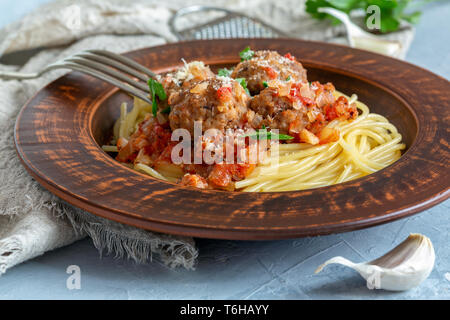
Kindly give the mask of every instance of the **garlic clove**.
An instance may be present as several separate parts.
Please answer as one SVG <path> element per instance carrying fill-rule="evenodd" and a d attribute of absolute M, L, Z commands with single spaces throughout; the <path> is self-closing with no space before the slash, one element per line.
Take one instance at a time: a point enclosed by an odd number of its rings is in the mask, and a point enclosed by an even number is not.
<path fill-rule="evenodd" d="M 333 264 L 340 264 L 353 269 L 359 273 L 367 282 L 369 289 L 383 289 L 393 291 L 401 291 L 408 290 L 419 285 L 424 280 L 429 276 L 434 266 L 435 258 L 435 254 L 433 246 L 429 238 L 420 234 L 410 234 L 409 237 L 396 247 L 384 255 L 370 262 L 356 263 L 342 257 L 335 257 L 328 260 L 317 268 L 315 273 L 321 272 L 326 265 Z"/>

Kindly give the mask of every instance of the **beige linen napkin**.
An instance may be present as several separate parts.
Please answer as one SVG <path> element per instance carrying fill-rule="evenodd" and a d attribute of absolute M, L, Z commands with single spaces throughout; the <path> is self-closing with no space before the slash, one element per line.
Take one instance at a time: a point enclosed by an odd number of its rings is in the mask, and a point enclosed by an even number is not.
<path fill-rule="evenodd" d="M 119 257 L 126 256 L 138 262 L 151 261 L 153 254 L 171 267 L 182 266 L 189 269 L 194 267 L 198 252 L 193 239 L 154 233 L 108 221 L 68 205 L 44 189 L 28 175 L 16 156 L 13 141 L 14 125 L 17 114 L 27 99 L 48 83 L 62 75 L 65 71 L 53 71 L 37 79 L 24 81 L 0 81 L 0 178 L 3 182 L 0 186 L 0 275 L 12 266 L 42 254 L 47 251 L 67 245 L 86 236 L 91 237 L 95 246 L 102 252 L 112 253 Z M 203 1 L 170 1 L 120 0 L 63 0 L 50 3 L 0 31 L 0 55 L 36 48 L 46 48 L 34 56 L 22 67 L 13 67 L 0 65 L 0 69 L 12 69 L 23 72 L 35 71 L 50 63 L 76 52 L 87 49 L 105 49 L 117 52 L 123 52 L 177 40 L 169 31 L 168 22 L 175 9 Z M 243 12 L 261 19 L 294 37 L 306 39 L 346 43 L 343 26 L 332 27 L 325 21 L 317 21 L 310 18 L 304 13 L 304 2 L 300 0 L 255 0 L 251 1 L 233 0 L 211 0 L 202 2 Z M 400 39 L 407 50 L 413 36 L 413 31 L 411 27 L 405 31 L 388 37 Z"/>

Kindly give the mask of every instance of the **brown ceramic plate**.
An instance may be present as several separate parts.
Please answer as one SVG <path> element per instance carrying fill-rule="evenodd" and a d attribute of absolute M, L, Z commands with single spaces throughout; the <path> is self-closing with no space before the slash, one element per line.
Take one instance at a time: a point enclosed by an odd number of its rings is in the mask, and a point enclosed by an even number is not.
<path fill-rule="evenodd" d="M 354 93 L 375 112 L 384 115 L 399 128 L 408 149 L 398 162 L 376 173 L 347 183 L 305 191 L 270 193 L 233 193 L 209 190 L 199 190 L 161 181 L 132 170 L 117 162 L 100 148 L 108 137 L 114 121 L 119 115 L 119 106 L 122 101 L 131 99 L 110 85 L 80 73 L 71 73 L 53 82 L 36 94 L 25 106 L 17 119 L 15 141 L 19 156 L 30 174 L 46 188 L 68 202 L 97 215 L 123 223 L 154 231 L 199 237 L 230 239 L 273 239 L 309 236 L 354 230 L 395 220 L 424 210 L 448 198 L 450 182 L 449 157 L 450 84 L 447 80 L 410 64 L 383 56 L 341 46 L 288 39 L 274 40 L 241 40 L 198 41 L 173 44 L 139 50 L 126 55 L 157 72 L 165 72 L 182 65 L 180 59 L 201 60 L 215 68 L 238 63 L 238 53 L 249 44 L 254 49 L 269 49 L 294 55 L 307 67 L 309 80 L 330 81 L 341 91 L 348 94 Z"/>

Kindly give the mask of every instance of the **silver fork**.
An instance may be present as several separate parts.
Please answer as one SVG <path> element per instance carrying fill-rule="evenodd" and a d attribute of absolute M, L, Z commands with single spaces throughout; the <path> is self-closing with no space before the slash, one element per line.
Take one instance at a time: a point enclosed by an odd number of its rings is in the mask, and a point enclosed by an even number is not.
<path fill-rule="evenodd" d="M 71 56 L 47 66 L 39 72 L 33 73 L 4 72 L 0 71 L 0 79 L 7 80 L 17 80 L 34 79 L 49 71 L 56 69 L 68 69 L 85 73 L 109 83 L 151 104 L 152 102 L 149 96 L 149 89 L 147 83 L 149 78 L 153 78 L 157 75 L 150 70 L 133 60 L 118 54 L 103 50 L 87 50 Z"/>

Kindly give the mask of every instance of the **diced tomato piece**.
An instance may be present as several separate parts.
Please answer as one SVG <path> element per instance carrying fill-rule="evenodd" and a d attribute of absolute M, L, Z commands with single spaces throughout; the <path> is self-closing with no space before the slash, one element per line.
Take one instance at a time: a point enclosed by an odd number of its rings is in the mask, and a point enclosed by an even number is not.
<path fill-rule="evenodd" d="M 189 174 L 185 174 L 181 180 L 181 184 L 186 186 L 190 186 L 202 189 L 206 189 L 208 188 L 208 184 L 206 180 L 202 177 L 196 174 L 191 174 L 187 173 Z"/>
<path fill-rule="evenodd" d="M 298 99 L 301 97 L 300 92 L 301 84 L 295 83 L 291 85 L 291 89 L 289 95 L 291 100 Z"/>
<path fill-rule="evenodd" d="M 164 127 L 153 121 L 144 120 L 139 126 L 138 130 L 131 136 L 127 144 L 119 148 L 119 152 L 116 158 L 118 161 L 125 162 L 133 162 L 137 156 L 138 152 L 143 148 L 147 155 L 157 158 L 164 150 L 170 142 L 171 137 L 171 133 L 169 129 Z"/>
<path fill-rule="evenodd" d="M 272 96 L 275 97 L 279 96 L 279 92 L 278 89 L 274 88 L 272 90 Z"/>
<path fill-rule="evenodd" d="M 213 168 L 208 177 L 208 181 L 209 181 L 215 185 L 221 187 L 225 187 L 229 185 L 231 183 L 232 179 L 232 175 L 230 171 L 230 165 L 228 164 L 215 164 Z"/>
<path fill-rule="evenodd" d="M 137 137 L 136 138 L 131 140 L 130 143 L 132 143 L 133 148 L 137 150 L 139 150 L 145 147 L 149 144 L 149 141 L 148 141 L 146 136 L 145 135 L 141 135 Z"/>
<path fill-rule="evenodd" d="M 134 161 L 136 158 L 138 154 L 136 151 L 135 153 L 134 153 L 129 156 L 127 161 L 130 162 L 134 162 Z"/>
<path fill-rule="evenodd" d="M 349 105 L 347 100 L 344 96 L 340 96 L 332 105 L 327 105 L 323 108 L 327 121 L 331 121 L 337 118 L 340 118 L 345 120 L 350 119 L 355 119 L 358 114 L 357 109 L 355 104 Z"/>
<path fill-rule="evenodd" d="M 158 154 L 162 153 L 165 148 L 170 143 L 171 135 L 170 131 L 164 128 L 161 125 L 157 124 L 154 127 L 152 134 L 147 138 L 151 141 L 152 141 L 151 145 L 152 149 L 152 153 L 156 153 Z"/>
<path fill-rule="evenodd" d="M 289 128 L 288 130 L 290 134 L 295 136 L 296 134 L 298 135 L 303 128 L 304 126 L 303 122 L 299 119 L 301 118 L 297 118 L 289 124 Z"/>
<path fill-rule="evenodd" d="M 299 93 L 297 88 L 294 86 L 292 86 L 290 92 L 290 94 L 289 94 L 291 98 L 298 98 Z"/>
<path fill-rule="evenodd" d="M 348 111 L 350 120 L 351 119 L 356 119 L 358 115 L 359 114 L 355 103 L 354 103 L 350 105 L 349 104 Z"/>
<path fill-rule="evenodd" d="M 333 92 L 335 91 L 335 88 L 333 84 L 329 82 L 323 85 L 323 89 L 326 91 Z M 344 96 L 343 98 L 345 98 Z"/>
<path fill-rule="evenodd" d="M 327 121 L 331 121 L 337 118 L 338 116 L 335 109 L 333 105 L 327 105 L 323 108 L 325 115 Z"/>
<path fill-rule="evenodd" d="M 315 91 L 316 91 L 316 94 L 318 93 L 317 91 L 323 91 L 323 86 L 320 82 L 316 81 L 312 82 L 311 83 L 310 88 Z"/>
<path fill-rule="evenodd" d="M 307 107 L 311 107 L 314 106 L 315 102 L 312 99 L 299 95 L 299 98 L 302 103 Z"/>
<path fill-rule="evenodd" d="M 300 94 L 300 90 L 302 85 L 301 83 L 297 83 L 292 85 L 291 88 L 289 95 L 290 100 L 292 101 L 295 99 L 299 99 L 302 103 L 304 105 L 307 107 L 311 107 L 315 105 L 315 101 L 309 98 L 305 97 L 304 97 Z"/>
<path fill-rule="evenodd" d="M 204 177 L 207 177 L 210 171 L 210 166 L 205 164 L 196 164 L 192 163 L 190 164 L 184 164 L 183 167 L 184 172 L 190 173 L 193 174 L 197 174 Z"/>
<path fill-rule="evenodd" d="M 296 60 L 294 56 L 293 56 L 289 53 L 288 53 L 284 55 L 284 57 L 290 60 L 295 61 Z"/>
<path fill-rule="evenodd" d="M 342 96 L 336 100 L 334 104 L 335 104 L 339 115 L 345 119 L 352 119 L 356 118 L 358 114 L 357 111 L 356 104 L 349 105 L 348 100 L 346 97 Z"/>
<path fill-rule="evenodd" d="M 118 150 L 122 149 L 123 148 L 128 144 L 128 140 L 122 137 L 120 137 L 117 141 L 117 146 Z"/>
<path fill-rule="evenodd" d="M 126 162 L 131 161 L 132 156 L 135 152 L 131 143 L 127 143 L 125 146 L 120 149 L 118 154 L 115 159 L 121 162 Z M 134 158 L 133 159 L 134 161 Z"/>
<path fill-rule="evenodd" d="M 241 180 L 248 176 L 254 169 L 257 166 L 254 164 L 242 163 L 244 164 L 237 164 L 232 168 L 233 174 L 233 178 L 236 180 Z"/>
<path fill-rule="evenodd" d="M 264 67 L 264 69 L 271 80 L 272 79 L 276 79 L 278 75 L 276 71 L 272 68 L 270 67 Z"/>
<path fill-rule="evenodd" d="M 241 180 L 248 176 L 252 172 L 256 166 L 255 164 L 241 163 L 243 164 L 231 164 L 222 163 L 214 165 L 214 166 L 208 177 L 208 181 L 215 185 L 223 188 L 227 188 L 231 185 L 233 180 Z"/>
<path fill-rule="evenodd" d="M 316 117 L 316 119 L 313 123 L 308 125 L 307 128 L 307 129 L 315 134 L 316 134 L 322 130 L 326 123 L 325 122 L 325 118 L 323 114 L 324 113 L 318 113 Z"/>
<path fill-rule="evenodd" d="M 325 118 L 323 114 L 324 113 L 319 113 L 316 117 L 316 121 L 323 123 L 325 122 Z"/>
<path fill-rule="evenodd" d="M 333 105 L 335 109 L 338 116 L 344 116 L 346 112 L 346 106 L 348 105 L 348 101 L 344 96 L 340 96 L 334 103 Z"/>
<path fill-rule="evenodd" d="M 172 154 L 172 150 L 175 146 L 178 143 L 176 142 L 171 142 L 165 147 L 159 156 L 157 160 L 158 161 L 165 161 L 171 163 L 172 163 L 171 154 Z"/>
<path fill-rule="evenodd" d="M 217 90 L 217 96 L 218 100 L 222 101 L 226 101 L 230 100 L 232 96 L 231 95 L 232 92 L 231 87 L 222 87 Z"/>

